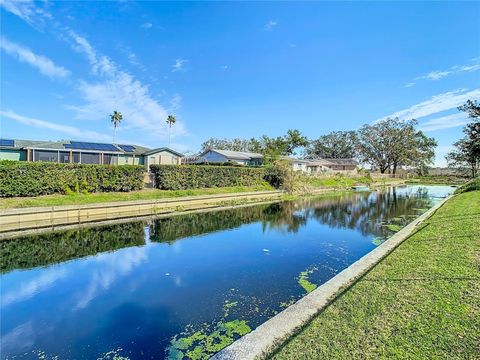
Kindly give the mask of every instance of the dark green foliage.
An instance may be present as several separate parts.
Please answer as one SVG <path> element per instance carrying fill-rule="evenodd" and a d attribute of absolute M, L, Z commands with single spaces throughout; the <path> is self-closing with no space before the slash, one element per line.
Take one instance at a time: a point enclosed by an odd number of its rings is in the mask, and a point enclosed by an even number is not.
<path fill-rule="evenodd" d="M 40 162 L 0 161 L 0 197 L 29 196 L 34 196 L 58 193 L 81 192 L 103 192 L 140 190 L 143 186 L 143 178 L 146 169 L 142 166 L 125 165 L 119 166 L 76 164 L 64 164 Z"/>
<path fill-rule="evenodd" d="M 250 186 L 259 185 L 265 183 L 264 176 L 266 171 L 261 168 L 240 167 L 232 166 L 213 166 L 207 165 L 203 166 L 187 165 L 153 165 L 149 168 L 154 175 L 155 187 L 164 190 L 176 190 L 219 187 Z"/>
<path fill-rule="evenodd" d="M 463 193 L 465 192 L 476 191 L 480 190 L 480 178 L 476 178 L 471 180 L 457 189 L 455 192 L 455 194 Z"/>
<path fill-rule="evenodd" d="M 132 246 L 140 246 L 145 244 L 144 223 L 139 221 L 130 223 L 111 225 L 94 228 L 82 228 L 66 231 L 46 233 L 41 235 L 27 236 L 10 240 L 0 240 L 0 272 L 4 273 L 17 269 L 26 269 L 40 266 L 44 266 L 105 252 Z"/>

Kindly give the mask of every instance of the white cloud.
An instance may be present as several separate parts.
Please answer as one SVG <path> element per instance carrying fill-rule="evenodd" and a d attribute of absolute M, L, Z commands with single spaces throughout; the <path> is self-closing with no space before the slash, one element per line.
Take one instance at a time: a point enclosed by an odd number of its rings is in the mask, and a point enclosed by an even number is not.
<path fill-rule="evenodd" d="M 46 2 L 37 4 L 42 6 L 38 6 L 35 2 L 28 0 L 0 0 L 0 5 L 1 7 L 19 17 L 32 26 L 36 28 L 44 24 L 45 20 L 51 19 L 52 18 L 51 14 L 44 8 L 49 4 Z"/>
<path fill-rule="evenodd" d="M 222 66 L 221 67 L 222 70 L 226 70 L 230 67 L 228 65 L 224 65 Z"/>
<path fill-rule="evenodd" d="M 448 115 L 433 119 L 428 120 L 420 124 L 419 125 L 419 129 L 423 131 L 428 132 L 445 129 L 463 126 L 469 122 L 469 120 L 465 113 L 458 113 L 454 114 Z"/>
<path fill-rule="evenodd" d="M 470 59 L 471 63 L 469 64 L 461 65 L 457 65 L 453 66 L 446 70 L 438 70 L 432 71 L 424 75 L 416 77 L 414 80 L 431 80 L 436 81 L 451 75 L 464 72 L 472 72 L 480 70 L 480 65 L 478 62 L 480 61 L 480 57 Z M 410 87 L 415 85 L 415 82 L 411 82 L 404 87 Z"/>
<path fill-rule="evenodd" d="M 187 62 L 188 64 L 188 60 L 184 59 L 176 59 L 174 64 L 172 66 L 172 72 L 185 71 L 184 64 L 185 66 Z"/>
<path fill-rule="evenodd" d="M 55 63 L 47 57 L 33 53 L 31 50 L 16 43 L 14 43 L 2 36 L 0 39 L 0 47 L 7 53 L 15 57 L 20 61 L 26 63 L 40 71 L 44 75 L 48 76 L 51 78 L 64 78 L 70 75 L 70 71 L 60 66 L 55 65 Z"/>
<path fill-rule="evenodd" d="M 177 93 L 173 97 L 170 101 L 170 105 L 172 109 L 172 110 L 176 110 L 180 108 L 182 100 L 182 99 L 181 95 Z"/>
<path fill-rule="evenodd" d="M 421 79 L 438 80 L 447 76 L 452 73 L 450 72 L 452 71 L 433 71 L 427 74 L 416 78 L 416 80 Z"/>
<path fill-rule="evenodd" d="M 152 28 L 153 24 L 150 22 L 146 22 L 142 24 L 141 27 L 145 29 L 149 29 Z"/>
<path fill-rule="evenodd" d="M 476 99 L 480 99 L 480 88 L 469 91 L 462 89 L 448 92 L 433 96 L 429 99 L 405 109 L 393 113 L 379 120 L 389 117 L 393 118 L 397 117 L 401 119 L 416 119 L 448 110 L 453 109 L 463 104 L 469 99 L 475 100 Z"/>
<path fill-rule="evenodd" d="M 55 131 L 80 139 L 89 139 L 99 141 L 110 141 L 112 137 L 102 134 L 98 133 L 94 131 L 82 130 L 72 126 L 63 125 L 46 121 L 33 118 L 26 117 L 18 114 L 10 110 L 5 111 L 0 109 L 0 115 L 1 117 L 16 121 L 25 125 L 33 126 L 38 128 L 47 129 Z"/>
<path fill-rule="evenodd" d="M 269 20 L 264 26 L 264 28 L 268 31 L 273 31 L 274 27 L 276 27 L 278 24 L 278 22 L 273 20 Z"/>
<path fill-rule="evenodd" d="M 127 72 L 122 70 L 109 58 L 98 53 L 87 39 L 70 30 L 69 34 L 74 43 L 74 48 L 85 55 L 90 63 L 92 73 L 98 76 L 99 80 L 93 82 L 79 81 L 78 89 L 85 103 L 81 105 L 68 106 L 69 109 L 76 111 L 76 118 L 94 120 L 104 117 L 115 109 L 121 111 L 124 117 L 121 129 L 136 129 L 146 130 L 151 134 L 158 136 L 167 136 L 168 130 L 165 121 L 168 114 L 166 109 L 150 96 L 148 87 L 140 82 Z M 173 135 L 181 135 L 185 133 L 184 125 L 178 121 L 172 131 Z"/>
<path fill-rule="evenodd" d="M 405 84 L 404 87 L 407 88 L 414 86 L 416 84 L 414 82 L 410 82 L 410 83 Z"/>

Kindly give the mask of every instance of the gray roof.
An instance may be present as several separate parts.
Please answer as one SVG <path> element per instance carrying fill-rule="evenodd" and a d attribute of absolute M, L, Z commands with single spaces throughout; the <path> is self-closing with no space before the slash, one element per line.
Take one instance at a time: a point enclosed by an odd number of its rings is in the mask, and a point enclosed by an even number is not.
<path fill-rule="evenodd" d="M 354 159 L 348 158 L 343 159 L 325 158 L 321 158 L 323 159 L 318 159 L 312 160 L 309 162 L 307 166 L 329 166 L 333 165 L 348 166 L 357 166 L 358 162 Z"/>
<path fill-rule="evenodd" d="M 229 159 L 240 160 L 244 160 L 259 159 L 263 158 L 262 154 L 250 152 L 245 152 L 226 150 L 212 149 L 208 149 L 210 150 L 205 151 L 201 156 L 205 155 L 208 151 L 212 151 L 222 155 L 228 158 Z"/>
<path fill-rule="evenodd" d="M 64 146 L 74 140 L 47 141 L 31 140 L 14 139 L 14 148 L 19 149 L 24 149 L 28 147 L 32 149 L 41 149 L 64 150 L 68 149 Z M 168 151 L 179 156 L 183 156 L 183 155 L 175 151 L 165 147 L 160 148 L 156 149 L 152 149 L 142 146 L 129 144 L 134 147 L 134 152 L 127 152 L 119 147 L 120 144 L 111 144 L 116 148 L 115 153 L 132 154 L 139 155 L 155 153 L 161 151 Z M 101 152 L 101 150 L 92 150 L 95 152 Z M 88 142 L 90 143 L 101 144 L 94 142 Z M 88 151 L 83 149 L 79 149 L 83 151 Z M 123 146 L 127 144 L 121 144 Z M 9 148 L 7 147 L 1 147 L 4 148 Z"/>

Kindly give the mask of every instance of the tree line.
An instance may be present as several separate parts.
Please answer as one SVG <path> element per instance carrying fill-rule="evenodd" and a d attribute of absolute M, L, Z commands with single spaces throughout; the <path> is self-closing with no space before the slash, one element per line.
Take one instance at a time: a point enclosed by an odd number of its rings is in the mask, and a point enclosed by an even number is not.
<path fill-rule="evenodd" d="M 222 139 L 212 138 L 202 143 L 202 151 L 212 148 L 223 150 L 243 151 L 260 153 L 269 157 L 289 156 L 299 152 L 306 158 L 310 159 L 325 158 L 355 158 L 362 162 L 383 173 L 390 171 L 394 174 L 400 166 L 413 166 L 423 171 L 433 160 L 435 154 L 434 150 L 437 145 L 435 139 L 427 137 L 421 130 L 415 130 L 416 120 L 403 121 L 397 118 L 387 118 L 376 123 L 363 125 L 358 131 L 336 131 L 321 136 L 317 139 L 310 140 L 298 130 L 288 130 L 286 135 L 275 137 L 264 135 L 259 138 L 245 139 Z"/>
<path fill-rule="evenodd" d="M 428 137 L 420 130 L 416 129 L 418 123 L 415 119 L 409 120 L 401 120 L 397 118 L 387 118 L 372 124 L 366 124 L 356 131 L 334 131 L 311 140 L 306 137 L 298 130 L 288 130 L 284 136 L 272 137 L 263 134 L 260 138 L 243 139 L 239 138 L 229 139 L 210 138 L 202 144 L 202 151 L 212 148 L 224 150 L 242 151 L 260 153 L 270 159 L 282 156 L 300 155 L 308 159 L 316 159 L 321 158 L 328 159 L 353 158 L 379 172 L 395 174 L 399 168 L 404 167 L 414 168 L 420 174 L 426 174 L 429 165 L 433 163 L 437 141 L 432 137 Z M 469 100 L 457 109 L 467 113 L 471 121 L 463 130 L 465 136 L 454 144 L 454 150 L 449 153 L 446 158 L 449 166 L 467 170 L 473 178 L 478 175 L 480 164 L 480 107 L 477 101 Z"/>

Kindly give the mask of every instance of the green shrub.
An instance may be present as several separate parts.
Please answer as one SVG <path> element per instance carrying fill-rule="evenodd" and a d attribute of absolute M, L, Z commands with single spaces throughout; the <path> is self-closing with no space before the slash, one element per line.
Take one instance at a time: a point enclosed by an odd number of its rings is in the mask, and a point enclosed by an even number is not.
<path fill-rule="evenodd" d="M 456 189 L 455 194 L 463 193 L 465 192 L 476 191 L 480 190 L 480 178 L 478 177 L 474 179 L 473 179 Z"/>
<path fill-rule="evenodd" d="M 257 168 L 230 166 L 215 166 L 205 165 L 201 166 L 191 165 L 151 165 L 150 169 L 154 176 L 155 187 L 159 189 L 168 190 L 178 190 L 202 188 L 224 187 L 245 186 L 252 186 L 264 184 L 265 169 Z"/>
<path fill-rule="evenodd" d="M 43 162 L 0 161 L 0 197 L 33 196 L 61 193 L 81 192 L 85 193 L 96 192 L 127 191 L 142 189 L 145 170 L 144 166 L 125 165 L 119 166 L 76 164 L 63 164 Z"/>

